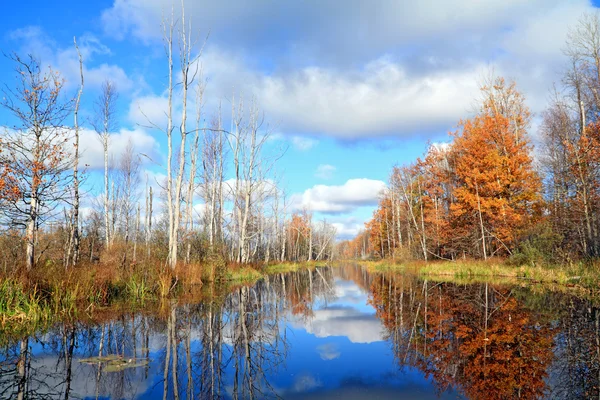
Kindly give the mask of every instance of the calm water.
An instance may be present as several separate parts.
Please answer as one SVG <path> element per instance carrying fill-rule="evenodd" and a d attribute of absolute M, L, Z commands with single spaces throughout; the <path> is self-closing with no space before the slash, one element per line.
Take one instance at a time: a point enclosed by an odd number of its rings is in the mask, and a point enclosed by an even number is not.
<path fill-rule="evenodd" d="M 395 274 L 370 274 L 355 265 L 342 268 L 328 268 L 274 276 L 251 287 L 239 287 L 217 295 L 211 302 L 185 304 L 183 300 L 158 307 L 148 306 L 144 312 L 108 315 L 103 322 L 82 322 L 59 326 L 24 340 L 13 340 L 0 351 L 0 398 L 164 399 L 218 398 L 353 399 L 420 399 L 599 398 L 600 312 L 593 302 L 566 294 L 515 285 L 438 283 Z"/>

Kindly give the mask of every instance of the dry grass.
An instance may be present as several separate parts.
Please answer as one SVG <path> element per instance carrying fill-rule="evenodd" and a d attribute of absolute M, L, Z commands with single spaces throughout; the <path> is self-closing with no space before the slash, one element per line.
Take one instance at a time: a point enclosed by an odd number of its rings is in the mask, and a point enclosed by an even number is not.
<path fill-rule="evenodd" d="M 579 285 L 589 288 L 598 289 L 600 285 L 600 265 L 596 263 L 575 263 L 561 266 L 543 265 L 532 266 L 528 265 L 516 266 L 508 265 L 503 259 L 492 259 L 485 261 L 480 260 L 440 261 L 428 262 L 418 261 L 403 263 L 394 263 L 388 260 L 383 260 L 372 262 L 361 262 L 360 264 L 366 265 L 369 270 L 381 272 L 390 271 L 406 272 L 431 277 L 439 277 L 443 280 L 451 280 L 460 279 L 464 281 L 485 280 L 503 278 L 518 281 L 549 283 L 574 286 Z"/>
<path fill-rule="evenodd" d="M 228 288 L 232 285 L 253 283 L 268 274 L 292 271 L 313 264 L 280 264 L 271 266 L 227 264 L 223 259 L 218 258 L 209 263 L 201 264 L 179 265 L 173 270 L 165 266 L 164 261 L 156 260 L 134 263 L 111 263 L 122 258 L 115 256 L 110 257 L 106 255 L 97 263 L 83 263 L 74 268 L 66 270 L 59 264 L 48 261 L 29 272 L 22 268 L 15 268 L 0 274 L 0 335 L 8 329 L 15 331 L 36 329 L 41 323 L 49 323 L 53 320 L 78 317 L 96 312 L 119 303 L 131 308 L 169 298 L 173 299 L 183 297 L 198 298 L 199 289 L 206 285 L 214 293 L 223 291 L 214 288 Z"/>

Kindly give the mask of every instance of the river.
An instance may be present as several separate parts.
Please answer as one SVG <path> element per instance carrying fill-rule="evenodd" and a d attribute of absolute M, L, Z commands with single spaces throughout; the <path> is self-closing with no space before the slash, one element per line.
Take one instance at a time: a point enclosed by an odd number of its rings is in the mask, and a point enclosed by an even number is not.
<path fill-rule="evenodd" d="M 0 398 L 34 399 L 214 399 L 254 399 L 273 398 L 296 399 L 398 399 L 488 399 L 533 398 L 565 399 L 598 398 L 600 379 L 600 310 L 597 302 L 560 287 L 543 287 L 517 282 L 443 282 L 395 273 L 372 273 L 357 265 L 349 264 L 342 267 L 326 267 L 270 276 L 252 286 L 220 288 L 205 286 L 202 300 L 182 298 L 138 308 L 137 312 L 112 310 L 98 317 L 63 322 L 27 338 L 5 338 L 0 353 Z"/>

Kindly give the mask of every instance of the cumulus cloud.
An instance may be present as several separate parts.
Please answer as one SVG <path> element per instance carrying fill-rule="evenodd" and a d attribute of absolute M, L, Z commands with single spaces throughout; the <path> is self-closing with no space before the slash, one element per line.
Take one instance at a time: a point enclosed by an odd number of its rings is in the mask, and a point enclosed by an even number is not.
<path fill-rule="evenodd" d="M 118 132 L 112 133 L 109 140 L 109 157 L 117 162 L 122 156 L 130 142 L 133 145 L 136 153 L 142 153 L 153 159 L 159 158 L 159 145 L 155 138 L 143 129 L 139 128 L 134 130 L 122 129 Z M 82 129 L 80 133 L 81 156 L 80 163 L 90 169 L 100 169 L 104 167 L 104 153 L 102 145 L 95 131 L 87 129 Z M 145 157 L 141 162 L 145 162 Z"/>
<path fill-rule="evenodd" d="M 310 322 L 305 324 L 301 321 L 296 321 L 292 323 L 299 327 L 303 327 L 308 333 L 314 334 L 316 337 L 323 338 L 337 336 L 344 336 L 354 343 L 371 343 L 383 340 L 382 335 L 382 325 L 378 318 L 373 314 L 364 313 L 352 307 L 338 306 L 334 306 L 314 311 L 314 317 Z"/>
<path fill-rule="evenodd" d="M 33 55 L 43 63 L 51 66 L 62 74 L 66 82 L 66 87 L 73 88 L 79 84 L 80 78 L 79 60 L 76 50 L 72 44 L 68 46 L 62 46 L 55 42 L 40 26 L 30 26 L 12 31 L 8 35 L 9 39 L 19 43 L 21 47 L 20 52 Z M 78 38 L 78 44 L 84 63 L 84 72 L 85 84 L 87 88 L 99 88 L 104 81 L 111 80 L 123 94 L 133 89 L 134 83 L 125 72 L 122 67 L 104 62 L 97 62 L 98 57 L 109 57 L 111 53 L 110 49 L 95 36 L 90 34 L 85 34 Z"/>
<path fill-rule="evenodd" d="M 337 238 L 343 240 L 354 238 L 360 231 L 364 229 L 364 222 L 367 221 L 360 220 L 353 216 L 347 217 L 337 217 L 329 221 L 336 228 Z"/>
<path fill-rule="evenodd" d="M 335 288 L 336 303 L 347 304 L 367 304 L 368 294 L 354 282 L 344 280 L 337 278 L 335 284 Z"/>
<path fill-rule="evenodd" d="M 453 125 L 472 108 L 472 100 L 478 93 L 477 77 L 482 76 L 489 66 L 481 61 L 462 68 L 441 68 L 428 74 L 414 73 L 406 63 L 384 55 L 370 61 L 358 70 L 339 67 L 311 66 L 292 69 L 266 74 L 248 64 L 246 59 L 228 50 L 213 45 L 206 50 L 203 61 L 204 71 L 210 82 L 206 91 L 208 99 L 230 98 L 232 87 L 247 97 L 254 95 L 270 120 L 276 121 L 281 132 L 290 136 L 291 143 L 298 150 L 309 150 L 319 142 L 314 137 L 325 136 L 351 140 L 369 137 L 401 137 L 447 129 Z M 208 106 L 217 107 L 209 101 Z"/>
<path fill-rule="evenodd" d="M 349 212 L 361 206 L 371 206 L 377 204 L 379 194 L 385 189 L 386 185 L 383 181 L 363 178 L 358 179 L 350 179 L 345 184 L 338 186 L 316 185 L 300 194 L 295 194 L 291 196 L 292 207 L 296 210 L 300 210 L 305 208 L 312 211 L 334 214 Z"/>
<path fill-rule="evenodd" d="M 336 170 L 336 167 L 332 165 L 326 164 L 320 164 L 317 168 L 315 174 L 316 177 L 322 179 L 331 179 L 333 175 Z"/>
<path fill-rule="evenodd" d="M 561 52 L 568 27 L 573 25 L 582 13 L 594 9 L 588 0 L 551 0 L 474 2 L 469 0 L 450 0 L 442 3 L 399 1 L 385 1 L 374 7 L 365 7 L 357 0 L 340 6 L 336 1 L 292 3 L 269 0 L 256 4 L 239 1 L 218 3 L 207 1 L 188 2 L 185 13 L 197 24 L 198 30 L 211 28 L 212 35 L 202 62 L 210 79 L 209 90 L 219 98 L 229 97 L 233 88 L 248 95 L 256 95 L 269 117 L 279 122 L 281 130 L 288 134 L 327 135 L 343 139 L 390 136 L 402 137 L 438 133 L 452 128 L 460 118 L 468 116 L 478 91 L 478 79 L 492 66 L 498 74 L 516 79 L 534 112 L 538 112 L 545 106 L 548 88 L 560 79 L 559 73 L 565 60 Z M 161 0 L 115 0 L 112 6 L 103 12 L 102 21 L 106 33 L 120 39 L 133 37 L 150 44 L 160 44 L 160 21 L 165 5 Z M 264 59 L 272 60 L 265 68 Z M 273 37 L 273 30 L 281 33 Z"/>
<path fill-rule="evenodd" d="M 322 132 L 337 138 L 348 139 L 385 136 L 405 136 L 416 133 L 429 133 L 452 126 L 460 116 L 467 112 L 477 91 L 477 81 L 473 78 L 485 70 L 484 64 L 460 71 L 444 71 L 421 77 L 410 74 L 403 65 L 383 58 L 369 63 L 362 72 L 347 72 L 321 67 L 310 67 L 289 75 L 265 77 L 257 83 L 257 92 L 261 94 L 261 102 L 269 114 L 280 120 L 284 129 L 312 134 Z"/>

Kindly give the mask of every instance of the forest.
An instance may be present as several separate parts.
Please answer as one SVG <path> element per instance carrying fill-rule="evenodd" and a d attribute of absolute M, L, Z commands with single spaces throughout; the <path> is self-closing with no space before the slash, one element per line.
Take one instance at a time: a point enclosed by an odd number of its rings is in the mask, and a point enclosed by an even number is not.
<path fill-rule="evenodd" d="M 372 218 L 353 240 L 339 240 L 334 224 L 314 217 L 311 208 L 291 208 L 277 165 L 287 150 L 269 145 L 274 131 L 256 98 L 234 93 L 230 99 L 220 100 L 217 112 L 205 116 L 206 82 L 201 61 L 204 42 L 192 32 L 182 6 L 181 15 L 167 14 L 162 19 L 163 66 L 167 104 L 164 124 L 147 117 L 147 126 L 165 141 L 168 153 L 162 161 L 138 151 L 132 141 L 118 160 L 111 156 L 111 136 L 118 128 L 118 87 L 107 79 L 86 118 L 81 118 L 86 79 L 84 60 L 75 37 L 72 42 L 78 56 L 79 81 L 73 94 L 60 74 L 32 55 L 8 54 L 16 77 L 14 86 L 4 85 L 1 106 L 9 116 L 0 138 L 0 258 L 5 310 L 15 309 L 32 289 L 40 297 L 59 293 L 65 285 L 73 290 L 71 297 L 79 300 L 88 292 L 103 300 L 129 294 L 168 295 L 179 284 L 218 280 L 256 279 L 270 269 L 294 268 L 302 263 L 329 262 L 335 259 L 377 259 L 405 261 L 508 260 L 510 265 L 562 265 L 595 260 L 600 254 L 600 126 L 596 120 L 600 105 L 600 20 L 597 15 L 586 15 L 570 30 L 564 52 L 570 68 L 564 71 L 561 89 L 555 89 L 539 123 L 532 127 L 534 118 L 516 82 L 491 74 L 483 80 L 473 116 L 459 122 L 448 143 L 431 143 L 425 155 L 408 165 L 394 166 Z M 81 131 L 92 128 L 105 157 L 99 190 L 90 191 L 91 174 L 81 162 Z M 144 161 L 156 164 L 165 172 L 161 179 L 142 174 Z M 82 203 L 91 204 L 83 214 Z"/>
<path fill-rule="evenodd" d="M 536 129 L 532 130 L 532 115 L 516 82 L 493 76 L 484 80 L 474 116 L 459 122 L 456 131 L 450 132 L 450 143 L 432 143 L 426 153 L 410 165 L 396 166 L 390 171 L 388 186 L 370 220 L 354 239 L 340 243 L 340 252 L 344 257 L 437 260 L 507 258 L 515 264 L 561 265 L 581 260 L 594 261 L 600 254 L 600 178 L 598 166 L 600 151 L 600 126 L 598 122 L 600 75 L 600 22 L 597 16 L 588 15 L 571 29 L 564 47 L 569 67 L 563 74 L 562 90 L 555 89 Z"/>
<path fill-rule="evenodd" d="M 0 137 L 0 220 L 4 226 L 0 257 L 5 275 L 23 268 L 27 271 L 57 266 L 67 271 L 77 266 L 101 263 L 123 269 L 142 263 L 156 268 L 198 265 L 204 262 L 246 264 L 324 260 L 332 258 L 336 231 L 330 223 L 314 220 L 310 210 L 291 212 L 285 191 L 279 186 L 276 165 L 286 149 L 264 150 L 273 131 L 255 99 L 233 94 L 227 105 L 229 126 L 223 127 L 224 109 L 213 115 L 203 115 L 205 82 L 201 64 L 202 46 L 186 24 L 183 9 L 181 14 L 163 18 L 164 65 L 167 78 L 165 84 L 168 94 L 167 121 L 164 127 L 148 118 L 147 125 L 166 138 L 167 150 L 164 181 L 142 176 L 141 163 L 150 156 L 139 152 L 132 141 L 118 160 L 111 156 L 111 132 L 118 130 L 116 113 L 118 90 L 112 81 L 103 82 L 101 94 L 95 99 L 92 119 L 81 121 L 80 99 L 85 87 L 84 63 L 75 38 L 74 45 L 79 56 L 80 83 L 74 96 L 65 89 L 65 81 L 57 71 L 45 69 L 42 61 L 32 56 L 10 54 L 18 84 L 3 90 L 2 106 L 12 117 Z M 88 192 L 86 167 L 80 163 L 80 130 L 92 127 L 105 154 L 102 191 L 97 195 Z M 92 211 L 82 215 L 80 206 L 86 197 L 93 204 Z M 175 102 L 182 104 L 181 113 L 176 115 Z M 196 207 L 200 200 L 203 206 L 201 211 Z"/>

